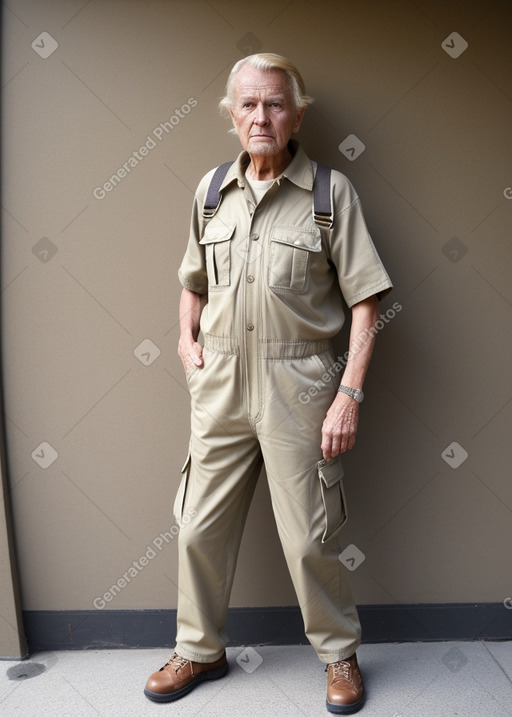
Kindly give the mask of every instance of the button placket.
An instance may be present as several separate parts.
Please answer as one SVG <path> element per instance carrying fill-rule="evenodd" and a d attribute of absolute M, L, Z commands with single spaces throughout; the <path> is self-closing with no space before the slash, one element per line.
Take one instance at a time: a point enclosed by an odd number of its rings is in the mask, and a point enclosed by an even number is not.
<path fill-rule="evenodd" d="M 245 273 L 245 289 L 243 293 L 243 310 L 245 333 L 244 347 L 245 369 L 247 392 L 247 405 L 249 415 L 256 416 L 260 410 L 259 401 L 260 391 L 258 387 L 258 340 L 261 329 L 258 324 L 260 310 L 259 301 L 261 274 L 262 248 L 260 240 L 260 234 L 252 228 L 258 220 L 258 211 L 251 218 L 251 222 L 247 236 L 247 247 Z"/>
<path fill-rule="evenodd" d="M 244 309 L 244 314 L 246 322 L 246 331 L 253 332 L 255 328 L 254 321 L 249 319 L 253 314 L 256 304 L 256 297 L 255 293 L 257 289 L 257 273 L 258 271 L 257 260 L 261 251 L 260 245 L 256 245 L 258 249 L 255 253 L 254 248 L 254 242 L 259 239 L 259 234 L 255 232 L 251 232 L 248 237 L 247 242 L 246 265 L 245 269 L 246 275 L 246 283 L 253 286 L 249 292 L 245 294 Z"/>

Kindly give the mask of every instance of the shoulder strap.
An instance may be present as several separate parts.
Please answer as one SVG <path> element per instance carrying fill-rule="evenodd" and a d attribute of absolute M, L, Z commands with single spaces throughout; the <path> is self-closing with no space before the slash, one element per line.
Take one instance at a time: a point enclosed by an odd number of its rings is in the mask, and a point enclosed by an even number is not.
<path fill-rule="evenodd" d="M 333 224 L 333 218 L 331 188 L 331 171 L 329 167 L 321 164 L 317 164 L 314 180 L 313 189 L 313 214 L 315 222 L 321 227 L 332 228 Z M 206 219 L 211 219 L 217 211 L 220 205 L 222 198 L 220 192 L 220 188 L 229 168 L 234 163 L 230 161 L 219 166 L 214 173 L 209 186 L 203 208 L 203 217 Z"/>
<path fill-rule="evenodd" d="M 321 227 L 332 228 L 334 219 L 332 206 L 331 183 L 331 169 L 325 165 L 317 164 L 314 181 L 313 190 L 313 214 L 315 222 Z"/>
<path fill-rule="evenodd" d="M 233 163 L 232 160 L 219 166 L 215 171 L 211 180 L 203 208 L 203 217 L 206 219 L 211 219 L 216 212 L 222 200 L 222 196 L 220 193 L 220 188 L 228 170 Z"/>

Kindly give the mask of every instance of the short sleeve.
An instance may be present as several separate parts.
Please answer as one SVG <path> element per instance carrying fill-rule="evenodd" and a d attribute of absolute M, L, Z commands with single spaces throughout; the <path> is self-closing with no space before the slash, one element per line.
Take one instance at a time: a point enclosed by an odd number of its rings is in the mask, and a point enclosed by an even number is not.
<path fill-rule="evenodd" d="M 208 290 L 208 283 L 204 248 L 199 243 L 204 229 L 202 212 L 207 189 L 215 170 L 211 170 L 208 174 L 204 176 L 198 186 L 193 202 L 188 243 L 185 254 L 178 271 L 178 277 L 183 287 L 201 295 L 206 294 Z"/>
<path fill-rule="evenodd" d="M 378 254 L 367 228 L 359 198 L 349 180 L 341 173 L 333 171 L 333 186 L 335 211 L 334 224 L 330 234 L 329 251 L 331 260 L 337 271 L 339 284 L 344 298 L 349 307 L 375 294 L 380 300 L 392 290 L 392 283 Z"/>

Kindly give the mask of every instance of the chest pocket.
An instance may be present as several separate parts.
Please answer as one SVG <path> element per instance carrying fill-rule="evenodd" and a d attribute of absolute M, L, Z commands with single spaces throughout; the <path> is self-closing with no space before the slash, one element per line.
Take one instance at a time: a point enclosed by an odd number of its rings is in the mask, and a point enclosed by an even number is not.
<path fill-rule="evenodd" d="M 316 227 L 309 229 L 297 227 L 275 226 L 271 234 L 269 266 L 268 267 L 268 284 L 273 291 L 287 293 L 302 293 L 306 286 L 309 265 L 312 253 L 317 253 L 322 251 L 321 237 L 320 230 Z"/>
<path fill-rule="evenodd" d="M 231 261 L 231 242 L 235 229 L 235 224 L 220 220 L 219 218 L 214 217 L 207 225 L 203 236 L 199 243 L 205 247 L 206 263 L 209 287 L 214 289 L 228 286 L 230 283 Z"/>

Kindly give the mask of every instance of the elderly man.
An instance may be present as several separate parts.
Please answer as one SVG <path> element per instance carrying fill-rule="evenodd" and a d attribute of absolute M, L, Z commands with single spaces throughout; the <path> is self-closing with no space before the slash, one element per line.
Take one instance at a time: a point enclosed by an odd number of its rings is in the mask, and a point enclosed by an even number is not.
<path fill-rule="evenodd" d="M 290 136 L 299 130 L 309 99 L 296 66 L 277 54 L 257 54 L 237 62 L 230 75 L 223 106 L 227 108 L 244 150 L 219 183 L 219 199 L 211 208 L 213 169 L 200 182 L 194 201 L 189 242 L 178 276 L 182 284 L 179 349 L 191 397 L 191 443 L 174 509 L 178 522 L 189 510 L 194 516 L 179 534 L 179 590 L 176 649 L 167 664 L 149 678 L 144 693 L 151 699 L 168 702 L 182 697 L 204 680 L 220 678 L 227 673 L 224 628 L 242 531 L 260 469 L 265 465 L 275 521 L 304 620 L 306 634 L 328 673 L 327 710 L 340 714 L 352 714 L 363 706 L 364 692 L 356 656 L 361 630 L 336 538 L 346 516 L 343 500 L 341 454 L 354 447 L 363 385 L 373 348 L 380 299 L 392 286 L 367 232 L 358 197 L 346 177 L 332 169 L 331 188 L 322 194 L 332 201 L 332 223 L 314 215 L 313 200 L 316 166 Z M 344 322 L 342 298 L 352 313 L 348 360 L 341 361 L 333 354 L 332 341 Z M 205 345 L 197 342 L 201 329 Z"/>

